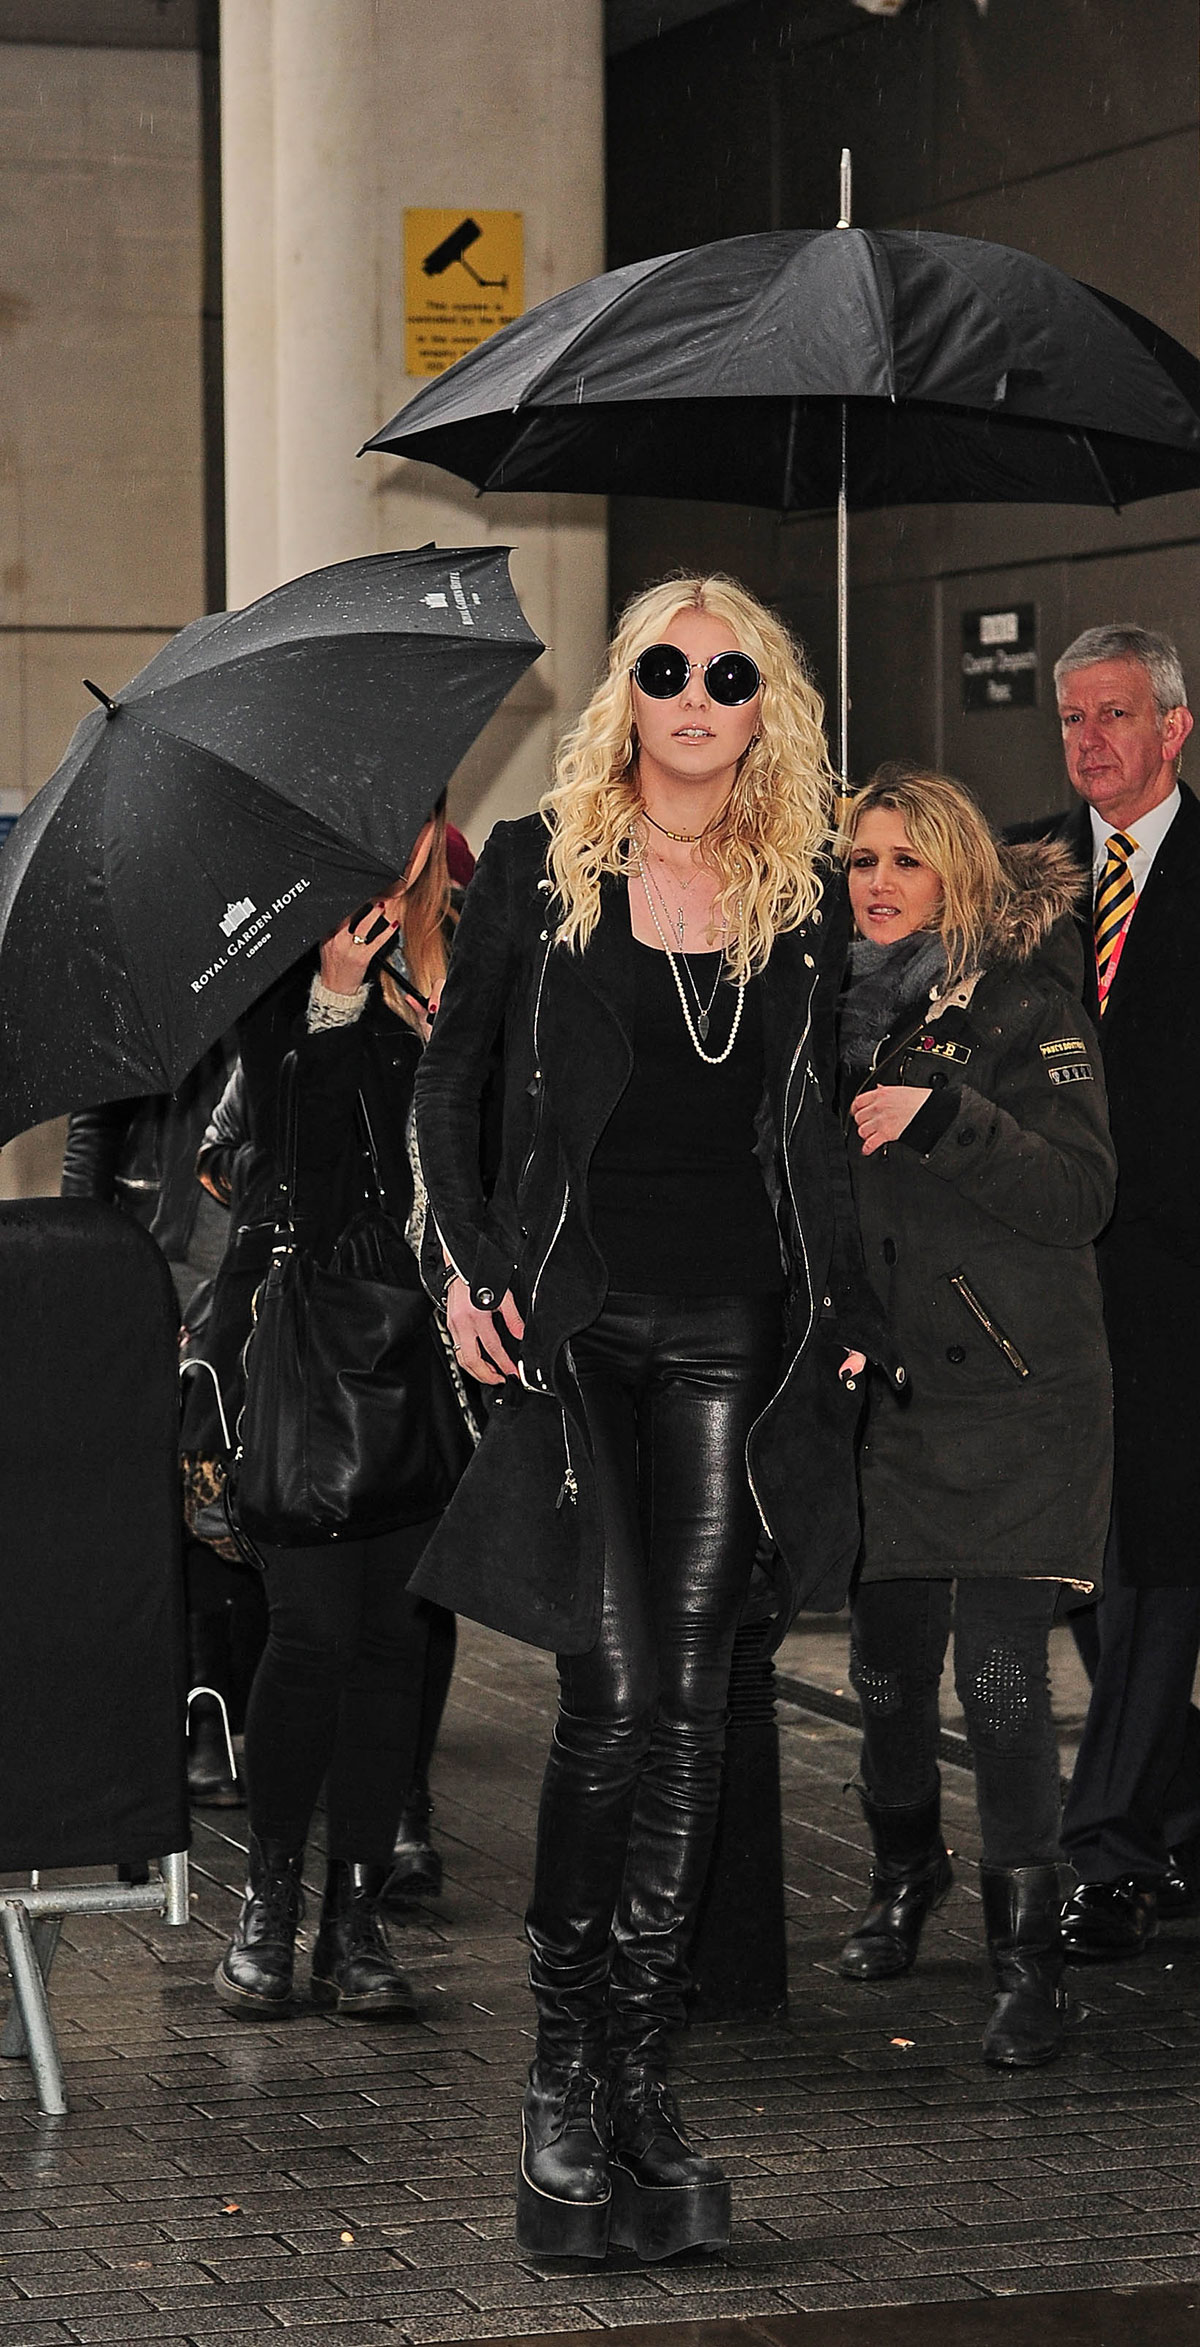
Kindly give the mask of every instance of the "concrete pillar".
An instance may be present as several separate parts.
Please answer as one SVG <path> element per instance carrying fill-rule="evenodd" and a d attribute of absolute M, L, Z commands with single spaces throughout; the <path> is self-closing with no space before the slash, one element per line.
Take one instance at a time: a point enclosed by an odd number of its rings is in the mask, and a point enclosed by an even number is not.
<path fill-rule="evenodd" d="M 553 742 L 586 695 L 603 645 L 606 619 L 604 514 L 600 500 L 476 496 L 447 475 L 389 457 L 356 458 L 355 449 L 419 387 L 404 375 L 403 214 L 409 206 L 519 211 L 524 215 L 526 305 L 602 268 L 602 0 L 492 0 L 436 12 L 421 0 L 243 0 L 221 11 L 229 601 L 235 605 L 302 571 L 359 553 L 422 543 L 512 543 L 514 577 L 530 618 L 552 649 L 496 718 L 457 778 L 451 809 L 478 845 L 498 815 L 526 812 L 544 786 Z"/>
<path fill-rule="evenodd" d="M 279 583 L 276 362 L 273 23 L 272 0 L 252 0 L 252 4 L 221 10 L 221 109 L 227 599 L 236 608 Z"/>

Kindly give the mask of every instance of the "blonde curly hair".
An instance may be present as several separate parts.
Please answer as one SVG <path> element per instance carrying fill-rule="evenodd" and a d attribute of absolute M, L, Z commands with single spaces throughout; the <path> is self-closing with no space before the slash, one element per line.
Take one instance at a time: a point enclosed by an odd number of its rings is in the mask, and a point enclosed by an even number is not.
<path fill-rule="evenodd" d="M 723 883 L 713 906 L 727 932 L 727 976 L 739 982 L 766 964 L 776 935 L 801 924 L 822 897 L 819 860 L 830 839 L 834 789 L 823 727 L 824 704 L 810 677 L 802 649 L 779 619 L 729 577 L 680 574 L 663 580 L 635 596 L 624 609 L 609 647 L 605 673 L 585 709 L 558 747 L 552 785 L 539 805 L 551 837 L 546 863 L 562 910 L 555 943 L 579 951 L 587 945 L 600 916 L 602 875 L 627 873 L 635 850 L 633 825 L 641 804 L 630 671 L 642 650 L 663 640 L 675 615 L 685 610 L 703 611 L 727 623 L 738 647 L 753 658 L 764 680 L 757 735 L 741 758 L 728 802 L 706 835 L 705 856 Z"/>

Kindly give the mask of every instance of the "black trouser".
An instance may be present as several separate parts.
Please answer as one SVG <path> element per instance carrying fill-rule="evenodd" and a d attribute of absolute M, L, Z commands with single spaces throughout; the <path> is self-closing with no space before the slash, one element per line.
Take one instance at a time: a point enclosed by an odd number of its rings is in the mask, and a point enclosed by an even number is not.
<path fill-rule="evenodd" d="M 963 1579 L 955 1584 L 944 1580 L 887 1581 L 860 1585 L 853 1603 L 850 1674 L 859 1696 L 863 1721 L 862 1776 L 867 1795 L 881 1807 L 918 1805 L 938 1790 L 939 1685 L 954 1611 L 955 1681 L 974 1761 L 985 1865 L 1002 1868 L 1051 1863 L 1059 1856 L 1060 1764 L 1049 1691 L 1048 1642 L 1060 1584 L 1014 1578 Z"/>
<path fill-rule="evenodd" d="M 370 1865 L 390 1864 L 404 1795 L 415 1773 L 428 1642 L 423 1603 L 405 1587 L 434 1526 L 428 1522 L 377 1538 L 314 1548 L 263 1547 L 271 1627 L 247 1706 L 245 1749 L 250 1825 L 257 1836 L 295 1848 L 303 1844 L 323 1781 L 325 1785 L 328 1855 Z"/>
<path fill-rule="evenodd" d="M 249 1690 L 263 1650 L 267 1629 L 267 1607 L 262 1575 L 249 1565 L 223 1559 L 209 1545 L 184 1534 L 184 1568 L 188 1615 L 189 1677 L 192 1685 L 202 1682 L 213 1686 L 226 1700 L 231 1728 L 236 1732 L 243 1725 Z"/>
<path fill-rule="evenodd" d="M 1111 1881 L 1134 1877 L 1146 1883 L 1162 1878 L 1169 1851 L 1195 1841 L 1200 1832 L 1200 1716 L 1191 1700 L 1200 1636 L 1200 1587 L 1140 1587 L 1124 1580 L 1115 1529 L 1105 1550 L 1104 1593 L 1096 1607 L 1071 1618 L 1075 1640 L 1093 1687 L 1064 1813 L 1063 1849 L 1084 1880 Z"/>
<path fill-rule="evenodd" d="M 420 1694 L 409 1783 L 413 1788 L 427 1792 L 430 1769 L 456 1659 L 457 1634 L 456 1615 L 429 1599 L 414 1599 L 412 1632 L 420 1675 Z"/>
<path fill-rule="evenodd" d="M 707 1869 L 718 1807 L 732 1646 L 753 1563 L 759 1524 L 746 1476 L 745 1437 L 778 1382 L 781 1317 L 776 1297 L 679 1298 L 616 1294 L 573 1348 L 595 1454 L 605 1531 L 605 1582 L 601 1633 L 589 1653 L 559 1659 L 560 1705 L 539 1813 L 535 1878 L 527 1923 L 542 2052 L 584 2052 L 598 2062 L 606 2033 L 617 2053 L 650 2055 L 684 2016 L 688 1952 Z"/>

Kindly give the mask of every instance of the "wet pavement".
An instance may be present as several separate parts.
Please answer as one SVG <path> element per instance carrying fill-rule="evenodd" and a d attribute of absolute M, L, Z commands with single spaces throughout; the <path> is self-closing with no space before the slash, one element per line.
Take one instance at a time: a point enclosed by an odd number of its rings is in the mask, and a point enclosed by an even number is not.
<path fill-rule="evenodd" d="M 295 2331 L 306 2346 L 573 2335 L 621 2325 L 631 2346 L 701 2347 L 1096 2347 L 1195 2339 L 1200 2285 L 1200 1922 L 1171 1926 L 1136 1964 L 1072 1974 L 1084 2010 L 1064 2059 L 1046 2071 L 1008 2077 L 984 2069 L 977 2044 L 987 2008 L 970 1775 L 952 1762 L 944 1772 L 947 1829 L 960 1883 L 928 1931 L 919 1970 L 901 1981 L 860 1988 L 837 1979 L 835 1954 L 865 1882 L 864 1831 L 850 1792 L 857 1747 L 849 1724 L 786 1704 L 781 1711 L 791 2009 L 786 2023 L 693 2031 L 681 2048 L 676 2078 L 686 2113 L 735 2177 L 735 2239 L 722 2257 L 642 2270 L 615 2258 L 603 2269 L 545 2272 L 518 2255 L 510 2233 L 515 2121 L 531 2031 L 520 1926 L 552 1689 L 547 1659 L 466 1627 L 436 1775 L 437 1836 L 447 1862 L 446 1892 L 395 1935 L 424 2006 L 417 2023 L 366 2027 L 316 2014 L 301 1991 L 289 2022 L 249 2026 L 218 2010 L 208 1980 L 237 1908 L 244 1813 L 196 1813 L 193 1926 L 182 1933 L 148 1918 L 76 1920 L 66 1925 L 51 1994 L 72 2109 L 61 2121 L 39 2117 L 25 2063 L 0 2065 L 0 2347 L 148 2340 L 254 2347 Z M 845 1696 L 843 1630 L 832 1623 L 789 1645 L 782 1667 L 793 1685 Z M 1066 1725 L 1079 1701 L 1069 1668 L 1058 1674 Z"/>

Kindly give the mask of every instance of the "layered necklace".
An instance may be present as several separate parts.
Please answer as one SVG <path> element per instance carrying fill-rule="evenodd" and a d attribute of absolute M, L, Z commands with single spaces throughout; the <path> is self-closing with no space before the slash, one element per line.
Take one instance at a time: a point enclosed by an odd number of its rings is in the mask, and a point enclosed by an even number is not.
<path fill-rule="evenodd" d="M 711 1013 L 723 972 L 724 932 L 721 941 L 721 957 L 708 1003 L 703 1004 L 684 950 L 685 908 L 681 902 L 674 919 L 677 947 L 673 949 L 659 915 L 659 904 L 668 922 L 672 921 L 670 911 L 648 867 L 644 851 L 633 834 L 637 870 L 656 933 L 671 969 L 689 1037 L 698 1057 L 708 1066 L 720 1065 L 731 1055 L 739 1029 L 745 1001 L 746 980 L 738 979 L 737 998 L 729 1039 L 721 1052 L 713 1054 L 703 1049 L 709 1033 Z M 689 881 L 676 883 L 683 894 L 692 886 L 700 868 Z M 687 843 L 695 846 L 704 833 L 687 839 Z M 689 988 L 695 1007 L 695 1016 L 687 995 Z M 666 833 L 683 841 L 687 835 Z"/>

